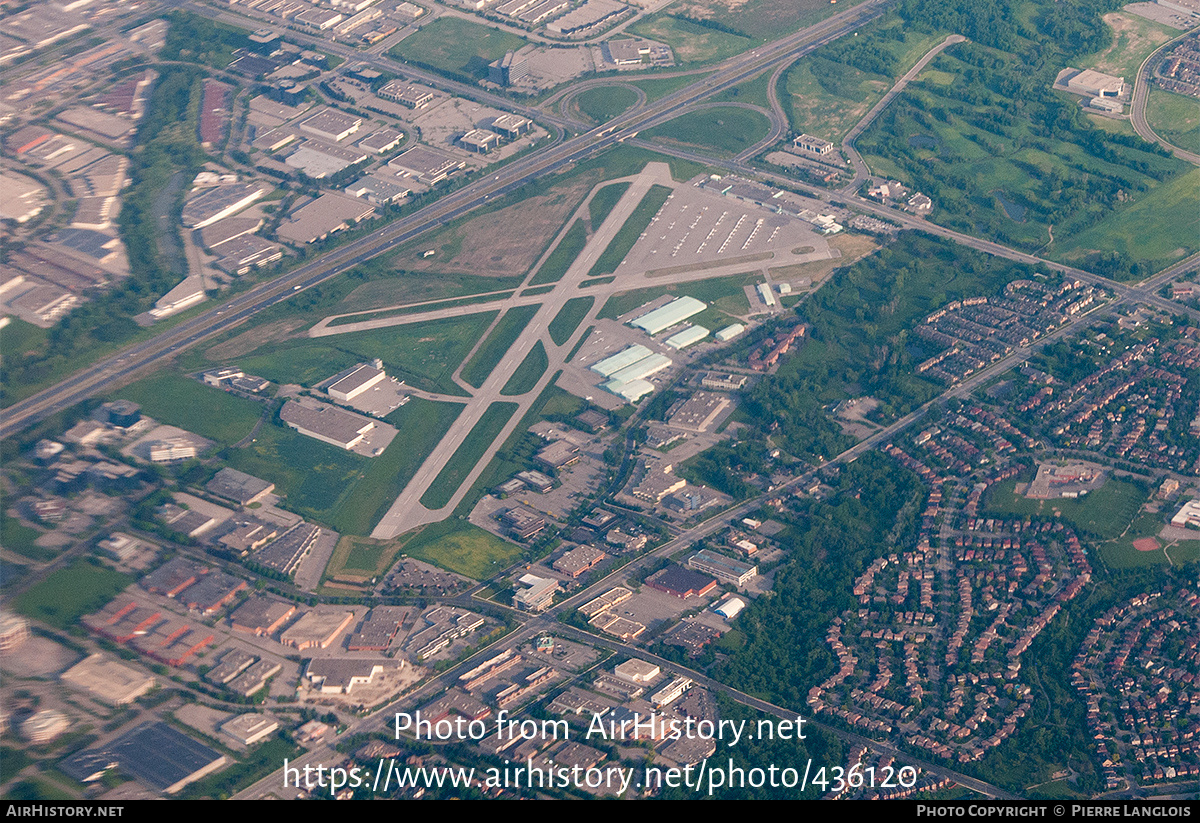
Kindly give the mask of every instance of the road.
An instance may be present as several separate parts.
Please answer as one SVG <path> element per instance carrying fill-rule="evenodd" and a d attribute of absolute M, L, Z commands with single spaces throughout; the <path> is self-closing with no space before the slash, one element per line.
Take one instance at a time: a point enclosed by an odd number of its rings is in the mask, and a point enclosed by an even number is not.
<path fill-rule="evenodd" d="M 855 193 L 870 175 L 870 171 L 855 147 L 855 141 L 861 134 L 908 84 L 939 54 L 949 46 L 966 41 L 965 37 L 955 34 L 947 37 L 943 41 L 932 48 L 908 71 L 893 86 L 843 138 L 842 147 L 855 172 L 854 178 L 841 191 L 845 193 Z"/>
<path fill-rule="evenodd" d="M 1180 41 L 1197 33 L 1200 28 L 1196 28 L 1171 40 L 1156 50 L 1141 63 L 1135 79 L 1131 102 L 1130 120 L 1137 134 L 1145 140 L 1156 143 L 1165 149 L 1174 153 L 1177 158 L 1200 165 L 1200 155 L 1187 151 L 1172 144 L 1157 135 L 1147 121 L 1145 112 L 1150 90 L 1149 76 L 1158 63 L 1162 54 Z"/>

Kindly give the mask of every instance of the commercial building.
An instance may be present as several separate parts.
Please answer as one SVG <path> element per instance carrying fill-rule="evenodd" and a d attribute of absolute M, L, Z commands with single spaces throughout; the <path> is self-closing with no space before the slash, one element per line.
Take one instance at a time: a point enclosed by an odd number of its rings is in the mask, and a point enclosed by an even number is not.
<path fill-rule="evenodd" d="M 396 129 L 384 128 L 358 141 L 357 146 L 361 149 L 379 154 L 397 147 L 404 138 L 404 133 Z"/>
<path fill-rule="evenodd" d="M 1100 98 L 1112 98 L 1119 97 L 1124 89 L 1123 77 L 1115 77 L 1089 69 L 1081 71 L 1068 79 L 1066 83 L 1068 91 Z"/>
<path fill-rule="evenodd" d="M 285 159 L 286 164 L 301 171 L 305 175 L 316 180 L 334 175 L 350 167 L 368 160 L 368 156 L 362 149 L 354 149 L 308 140 Z"/>
<path fill-rule="evenodd" d="M 607 557 L 606 553 L 599 549 L 588 546 L 581 546 L 567 552 L 552 565 L 554 569 L 573 578 L 577 578 L 597 565 Z"/>
<path fill-rule="evenodd" d="M 515 139 L 529 132 L 532 125 L 530 120 L 513 114 L 504 114 L 494 120 L 490 128 L 509 139 Z"/>
<path fill-rule="evenodd" d="M 465 161 L 447 155 L 424 146 L 416 146 L 405 151 L 389 162 L 388 167 L 415 178 L 421 183 L 431 186 L 447 178 L 451 172 L 465 167 Z"/>
<path fill-rule="evenodd" d="M 736 391 L 742 389 L 750 379 L 746 376 L 737 374 L 709 372 L 704 375 L 701 380 L 701 384 L 704 388 L 731 391 Z"/>
<path fill-rule="evenodd" d="M 644 685 L 654 682 L 660 676 L 661 670 L 658 665 L 637 659 L 631 659 L 614 667 L 614 673 L 619 679 L 631 684 Z"/>
<path fill-rule="evenodd" d="M 731 404 L 729 396 L 700 390 L 685 400 L 679 402 L 668 412 L 667 423 L 671 426 L 697 432 L 704 432 L 711 426 L 719 415 Z"/>
<path fill-rule="evenodd" d="M 499 146 L 501 138 L 494 132 L 483 129 L 472 129 L 459 138 L 460 144 L 468 150 L 477 153 L 484 154 Z"/>
<path fill-rule="evenodd" d="M 256 594 L 232 612 L 229 619 L 232 629 L 237 632 L 260 636 L 270 636 L 283 627 L 297 611 L 295 604 Z"/>
<path fill-rule="evenodd" d="M 424 108 L 435 100 L 435 94 L 431 89 L 421 86 L 410 84 L 400 80 L 394 80 L 387 83 L 378 90 L 377 95 L 382 98 L 398 102 L 413 110 Z"/>
<path fill-rule="evenodd" d="M 641 328 L 648 334 L 653 336 L 703 311 L 707 308 L 705 303 L 689 296 L 683 296 L 672 301 L 664 306 L 654 310 L 631 321 L 631 325 Z"/>
<path fill-rule="evenodd" d="M 551 578 L 541 578 L 531 574 L 525 574 L 517 581 L 520 587 L 516 589 L 513 599 L 513 606 L 519 610 L 541 612 L 551 605 L 554 595 L 559 589 L 558 581 Z"/>
<path fill-rule="evenodd" d="M 802 152 L 819 157 L 823 157 L 832 153 L 835 148 L 833 143 L 811 135 L 803 134 L 793 139 L 793 146 Z"/>
<path fill-rule="evenodd" d="M 682 599 L 694 596 L 703 596 L 714 590 L 717 586 L 717 581 L 708 575 L 671 563 L 670 565 L 647 578 L 645 582 L 652 588 Z"/>
<path fill-rule="evenodd" d="M 221 732 L 243 746 L 248 746 L 267 738 L 279 728 L 279 723 L 275 720 L 262 714 L 244 714 L 223 723 L 220 727 Z"/>
<path fill-rule="evenodd" d="M 708 550 L 702 550 L 688 559 L 688 567 L 712 576 L 723 582 L 739 586 L 743 586 L 751 579 L 757 576 L 757 566 L 744 563 Z"/>
<path fill-rule="evenodd" d="M 326 659 L 312 659 L 305 673 L 305 677 L 324 694 L 350 694 L 356 685 L 369 685 L 373 680 L 374 676 L 384 671 L 384 666 L 372 660 L 350 659 Z"/>

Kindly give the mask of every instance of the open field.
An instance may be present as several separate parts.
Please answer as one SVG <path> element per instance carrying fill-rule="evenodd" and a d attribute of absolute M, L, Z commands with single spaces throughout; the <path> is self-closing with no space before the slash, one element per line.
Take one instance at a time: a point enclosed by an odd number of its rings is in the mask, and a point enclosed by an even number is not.
<path fill-rule="evenodd" d="M 601 255 L 588 273 L 589 277 L 612 273 L 626 256 L 649 224 L 651 220 L 672 192 L 671 188 L 655 184 L 649 190 Z"/>
<path fill-rule="evenodd" d="M 1200 246 L 1200 168 L 1192 171 L 1154 189 L 1143 198 L 1119 208 L 1104 219 L 1057 249 L 1054 258 L 1066 262 L 1086 259 L 1091 255 L 1114 252 L 1144 264 L 1143 273 L 1158 270 L 1196 251 Z"/>
<path fill-rule="evenodd" d="M 1200 153 L 1200 102 L 1195 99 L 1158 88 L 1151 88 L 1146 107 L 1146 120 L 1159 136 L 1176 146 L 1191 152 Z"/>
<path fill-rule="evenodd" d="M 628 33 L 667 43 L 673 50 L 679 64 L 717 62 L 757 46 L 756 41 L 748 37 L 711 28 L 661 12 L 650 16 L 625 29 Z"/>
<path fill-rule="evenodd" d="M 387 416 L 386 420 L 398 429 L 398 434 L 383 455 L 369 460 L 354 488 L 354 493 L 343 500 L 331 520 L 335 529 L 343 534 L 364 535 L 368 534 L 447 432 L 463 408 L 457 403 L 439 403 L 412 396 L 407 403 Z"/>
<path fill-rule="evenodd" d="M 549 325 L 548 330 L 552 340 L 558 345 L 562 345 L 567 341 L 591 308 L 594 302 L 594 297 L 576 297 L 567 301 Z"/>
<path fill-rule="evenodd" d="M 1164 526 L 1164 514 L 1143 514 L 1136 517 L 1124 532 L 1116 538 L 1106 541 L 1099 546 L 1099 553 L 1109 567 L 1116 569 L 1171 564 L 1179 565 L 1200 559 L 1200 534 L 1196 540 L 1182 541 L 1166 540 L 1157 536 Z M 1133 541 L 1149 537 L 1155 538 L 1160 546 L 1156 551 L 1140 551 L 1133 546 Z"/>
<path fill-rule="evenodd" d="M 402 40 L 390 53 L 394 57 L 421 65 L 469 81 L 487 78 L 489 63 L 504 56 L 507 51 L 519 49 L 529 42 L 518 36 L 455 17 L 446 16 L 433 21 L 422 27 L 420 31 Z"/>
<path fill-rule="evenodd" d="M 710 102 L 731 102 L 755 105 L 766 109 L 770 108 L 769 87 L 772 72 L 768 71 L 710 98 Z"/>
<path fill-rule="evenodd" d="M 80 559 L 55 572 L 11 601 L 14 609 L 18 612 L 62 630 L 68 630 L 77 625 L 79 618 L 100 608 L 134 581 L 135 577 L 117 572 L 101 564 Z"/>
<path fill-rule="evenodd" d="M 277 382 L 311 386 L 357 363 L 380 358 L 389 374 L 425 390 L 450 394 L 463 393 L 449 378 L 496 316 L 496 311 L 491 311 L 434 321 L 425 324 L 397 326 L 313 339 L 303 338 L 267 344 L 242 357 L 238 364 L 247 371 Z"/>
<path fill-rule="evenodd" d="M 248 434 L 264 412 L 262 403 L 241 398 L 177 374 L 160 374 L 129 385 L 113 393 L 112 397 L 131 400 L 141 405 L 143 413 L 161 422 L 191 431 L 203 437 L 228 445 L 236 442 Z"/>
<path fill-rule="evenodd" d="M 665 96 L 697 82 L 707 76 L 705 73 L 690 73 L 681 75 L 656 79 L 644 79 L 633 81 L 629 84 L 639 87 L 646 95 L 647 102 L 653 102 Z"/>
<path fill-rule="evenodd" d="M 367 458 L 300 434 L 275 419 L 259 428 L 254 441 L 243 448 L 226 450 L 222 455 L 225 463 L 234 468 L 275 483 L 275 493 L 283 497 L 287 508 L 323 523 L 330 524 L 341 504 L 349 499 L 367 468 L 368 461 L 382 458 Z"/>
<path fill-rule="evenodd" d="M 495 402 L 489 406 L 465 440 L 450 458 L 420 499 L 421 504 L 432 510 L 440 509 L 448 503 L 517 408 L 517 403 Z"/>
<path fill-rule="evenodd" d="M 405 554 L 477 580 L 487 580 L 520 559 L 521 549 L 478 527 L 455 519 L 449 519 L 425 527 L 404 545 Z"/>
<path fill-rule="evenodd" d="M 609 184 L 597 190 L 588 205 L 590 227 L 593 232 L 599 229 L 603 222 L 630 186 L 629 182 Z"/>
<path fill-rule="evenodd" d="M 818 50 L 807 58 L 797 62 L 780 77 L 778 94 L 792 130 L 811 134 L 838 143 L 902 75 L 945 36 L 945 32 L 906 31 L 897 18 L 887 18 L 866 28 L 854 43 L 844 40 Z M 866 48 L 874 59 L 869 61 L 855 60 L 854 45 Z M 942 73 L 941 82 L 952 83 L 953 75 Z"/>
<path fill-rule="evenodd" d="M 603 123 L 621 114 L 637 103 L 638 94 L 625 85 L 611 85 L 586 89 L 574 98 L 574 106 L 582 114 L 596 123 Z"/>
<path fill-rule="evenodd" d="M 682 17 L 706 22 L 740 32 L 750 38 L 765 41 L 813 23 L 842 8 L 834 8 L 825 0 L 682 0 L 670 6 L 671 12 Z"/>
<path fill-rule="evenodd" d="M 549 361 L 544 345 L 538 340 L 501 390 L 501 396 L 519 396 L 531 391 L 549 366 Z"/>
<path fill-rule="evenodd" d="M 706 108 L 680 116 L 662 125 L 646 131 L 642 135 L 649 139 L 657 139 L 684 145 L 713 150 L 717 156 L 734 156 L 767 136 L 770 130 L 770 122 L 764 114 L 750 109 L 731 106 Z"/>
<path fill-rule="evenodd" d="M 513 295 L 514 290 L 496 292 L 424 303 L 412 304 L 403 307 L 364 312 L 358 312 L 337 317 L 328 323 L 329 327 L 355 324 L 363 321 L 402 316 L 441 309 L 473 305 L 507 299 Z M 529 294 L 528 290 L 521 294 Z"/>
<path fill-rule="evenodd" d="M 538 304 L 510 308 L 497 323 L 487 338 L 463 368 L 460 375 L 465 382 L 479 389 L 540 308 Z"/>
<path fill-rule="evenodd" d="M 538 271 L 530 281 L 531 285 L 555 283 L 563 277 L 571 265 L 586 245 L 587 231 L 584 221 L 580 219 L 575 221 L 559 243 L 551 253 Z"/>
<path fill-rule="evenodd" d="M 1178 30 L 1131 13 L 1111 12 L 1103 16 L 1103 20 L 1112 31 L 1112 42 L 1105 50 L 1092 55 L 1075 58 L 1079 68 L 1090 68 L 1112 76 L 1123 77 L 1128 83 L 1132 83 L 1141 64 L 1159 46 L 1180 34 Z"/>
<path fill-rule="evenodd" d="M 467 216 L 430 235 L 406 245 L 391 260 L 392 267 L 405 271 L 446 273 L 457 276 L 462 271 L 476 275 L 515 276 L 524 274 L 531 268 L 570 215 L 600 177 L 586 174 L 552 182 L 532 184 L 524 199 L 504 200 L 502 206 Z M 437 252 L 428 258 L 424 256 L 430 249 Z"/>

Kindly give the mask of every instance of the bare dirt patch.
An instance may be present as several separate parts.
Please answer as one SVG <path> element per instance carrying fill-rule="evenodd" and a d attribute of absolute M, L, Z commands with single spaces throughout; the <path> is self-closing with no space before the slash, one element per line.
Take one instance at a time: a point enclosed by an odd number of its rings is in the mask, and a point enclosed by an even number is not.
<path fill-rule="evenodd" d="M 1138 551 L 1145 552 L 1152 551 L 1156 551 L 1162 546 L 1154 537 L 1145 537 L 1137 539 L 1132 542 L 1132 546 Z"/>
<path fill-rule="evenodd" d="M 218 362 L 249 354 L 268 342 L 279 341 L 292 337 L 295 331 L 306 324 L 306 320 L 290 318 L 255 327 L 232 338 L 209 348 L 205 352 L 205 356 L 209 361 Z"/>
<path fill-rule="evenodd" d="M 544 194 L 535 196 L 493 212 L 472 219 L 438 234 L 431 243 L 422 243 L 420 248 L 413 251 L 411 258 L 400 256 L 395 259 L 396 267 L 410 270 L 452 273 L 469 272 L 476 275 L 495 276 L 520 276 L 528 271 L 568 216 L 579 204 L 597 180 L 588 176 L 574 179 L 570 185 L 555 187 Z M 437 254 L 428 258 L 421 256 L 427 249 L 437 249 Z"/>

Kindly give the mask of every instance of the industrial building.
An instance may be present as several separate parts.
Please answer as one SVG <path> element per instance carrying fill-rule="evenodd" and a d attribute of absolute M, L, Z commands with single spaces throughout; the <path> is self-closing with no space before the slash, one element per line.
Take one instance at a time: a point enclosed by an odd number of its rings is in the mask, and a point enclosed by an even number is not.
<path fill-rule="evenodd" d="M 120 706 L 128 704 L 150 691 L 155 685 L 155 678 L 121 663 L 115 661 L 100 653 L 96 653 L 83 660 L 62 674 L 60 679 L 75 688 L 89 692 L 95 697 L 107 703 Z"/>
<path fill-rule="evenodd" d="M 745 601 L 733 595 L 729 595 L 725 600 L 713 607 L 713 611 L 724 618 L 728 621 L 734 620 L 746 606 Z"/>
<path fill-rule="evenodd" d="M 269 189 L 257 184 L 246 183 L 223 186 L 207 189 L 189 200 L 184 206 L 182 213 L 182 224 L 188 228 L 203 228 L 237 212 L 249 205 L 267 193 Z"/>
<path fill-rule="evenodd" d="M 1123 77 L 1115 77 L 1089 69 L 1081 71 L 1066 81 L 1067 90 L 1074 92 L 1100 98 L 1111 97 L 1119 97 L 1124 89 Z"/>
<path fill-rule="evenodd" d="M 349 402 L 385 379 L 387 375 L 382 369 L 361 363 L 338 375 L 326 390 L 329 397 L 342 402 Z"/>
<path fill-rule="evenodd" d="M 741 335 L 745 330 L 745 325 L 738 323 L 734 323 L 717 331 L 714 335 L 718 342 L 727 342 Z"/>
<path fill-rule="evenodd" d="M 231 468 L 222 468 L 204 487 L 211 493 L 245 506 L 261 501 L 275 489 L 274 484 Z"/>
<path fill-rule="evenodd" d="M 325 139 L 330 139 L 335 142 L 339 142 L 359 130 L 363 122 L 362 118 L 349 115 L 329 108 L 321 110 L 302 121 L 299 126 L 301 130 Z"/>
<path fill-rule="evenodd" d="M 431 186 L 447 178 L 451 172 L 462 168 L 467 164 L 463 161 L 424 146 L 416 146 L 405 151 L 389 162 L 388 167 L 416 178 L 421 183 Z"/>
<path fill-rule="evenodd" d="M 354 612 L 333 607 L 325 608 L 318 607 L 300 616 L 302 617 L 280 635 L 280 643 L 301 651 L 318 648 L 325 649 L 330 647 L 337 639 L 354 622 Z"/>
<path fill-rule="evenodd" d="M 365 435 L 375 427 L 375 423 L 367 418 L 352 414 L 330 406 L 320 404 L 304 405 L 296 401 L 289 400 L 280 411 L 280 419 L 292 428 L 309 437 L 349 450 L 363 441 Z"/>
<path fill-rule="evenodd" d="M 374 216 L 375 208 L 359 200 L 331 193 L 327 193 L 298 209 L 276 229 L 280 238 L 298 244 L 308 244 L 324 238 L 332 233 L 348 228 L 351 223 L 356 223 Z"/>
<path fill-rule="evenodd" d="M 665 340 L 664 344 L 669 347 L 676 350 L 681 350 L 698 342 L 707 337 L 709 333 L 709 329 L 698 325 L 696 326 L 691 326 L 673 335 Z"/>
<path fill-rule="evenodd" d="M 641 328 L 649 335 L 653 336 L 703 311 L 707 308 L 705 303 L 689 296 L 682 296 L 665 305 L 631 321 L 631 325 Z"/>
<path fill-rule="evenodd" d="M 621 369 L 638 362 L 652 354 L 651 350 L 644 346 L 634 345 L 598 362 L 590 367 L 592 371 L 605 377 L 609 377 Z"/>

